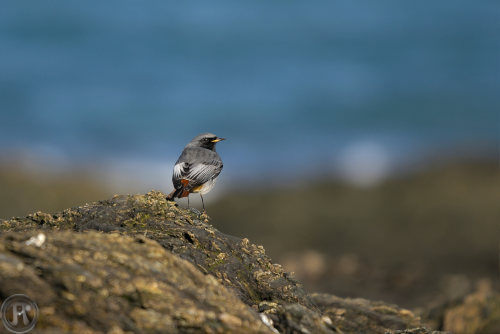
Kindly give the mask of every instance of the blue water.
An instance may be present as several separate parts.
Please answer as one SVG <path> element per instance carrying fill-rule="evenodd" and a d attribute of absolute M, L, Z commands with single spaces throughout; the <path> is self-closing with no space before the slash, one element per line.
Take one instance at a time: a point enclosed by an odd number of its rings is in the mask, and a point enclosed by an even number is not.
<path fill-rule="evenodd" d="M 0 152 L 24 151 L 63 157 L 74 164 L 113 160 L 172 163 L 185 143 L 199 132 L 210 131 L 230 139 L 218 146 L 229 174 L 248 176 L 332 170 L 354 162 L 369 165 L 373 159 L 385 166 L 441 152 L 492 146 L 498 143 L 500 99 L 500 1 L 469 2 L 452 0 L 408 2 L 394 1 L 245 2 L 83 1 L 66 1 L 5 1 L 0 12 Z"/>

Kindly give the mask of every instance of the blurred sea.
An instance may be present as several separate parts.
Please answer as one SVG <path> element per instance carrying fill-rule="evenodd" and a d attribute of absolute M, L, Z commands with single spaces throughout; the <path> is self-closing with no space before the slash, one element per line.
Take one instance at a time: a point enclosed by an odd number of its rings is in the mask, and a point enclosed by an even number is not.
<path fill-rule="evenodd" d="M 215 2 L 50 1 L 3 1 L 0 16 L 0 155 L 6 156 L 19 153 L 51 161 L 53 167 L 101 166 L 103 170 L 147 180 L 168 190 L 172 165 L 184 145 L 199 132 L 209 131 L 230 139 L 217 147 L 225 162 L 225 172 L 229 181 L 236 177 L 252 182 L 257 176 L 269 179 L 284 179 L 297 174 L 325 176 L 339 175 L 361 184 L 369 184 L 401 168 L 408 168 L 430 157 L 492 153 L 498 144 L 500 99 L 500 1 L 475 2 L 446 0 L 410 2 L 391 1 L 373 2 L 296 1 L 278 2 Z"/>

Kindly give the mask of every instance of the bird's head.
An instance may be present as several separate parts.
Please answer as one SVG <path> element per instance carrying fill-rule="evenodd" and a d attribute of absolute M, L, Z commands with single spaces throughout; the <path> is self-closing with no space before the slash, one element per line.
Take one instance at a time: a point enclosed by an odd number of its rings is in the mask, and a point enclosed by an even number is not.
<path fill-rule="evenodd" d="M 192 139 L 190 143 L 186 146 L 197 147 L 201 147 L 212 150 L 215 150 L 215 146 L 217 142 L 224 140 L 226 139 L 215 136 L 217 135 L 210 133 L 204 133 L 199 135 Z"/>

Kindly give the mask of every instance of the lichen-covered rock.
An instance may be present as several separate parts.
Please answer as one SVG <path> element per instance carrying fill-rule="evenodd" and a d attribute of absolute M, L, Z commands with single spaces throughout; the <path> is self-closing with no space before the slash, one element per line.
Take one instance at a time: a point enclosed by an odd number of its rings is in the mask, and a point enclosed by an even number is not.
<path fill-rule="evenodd" d="M 15 232 L 3 234 L 0 238 L 0 295 L 7 296 L 21 292 L 36 300 L 41 312 L 36 330 L 51 333 L 57 331 L 79 333 L 106 333 L 118 328 L 123 332 L 148 333 L 272 333 L 263 323 L 256 313 L 225 288 L 212 275 L 204 275 L 191 264 L 167 251 L 156 242 L 138 236 L 134 238 L 113 233 L 109 234 L 94 232 L 77 233 L 70 231 L 45 231 L 41 243 L 29 243 L 30 234 Z"/>
<path fill-rule="evenodd" d="M 0 231 L 30 231 L 34 229 L 49 230 L 54 229 L 79 231 L 96 230 L 106 232 L 116 231 L 128 235 L 142 235 L 156 241 L 166 249 L 193 263 L 200 271 L 214 275 L 224 285 L 233 289 L 245 303 L 257 306 L 261 301 L 296 302 L 308 307 L 313 307 L 307 295 L 296 281 L 278 265 L 271 262 L 263 247 L 252 244 L 248 239 L 241 239 L 223 234 L 208 224 L 208 217 L 188 210 L 178 208 L 174 202 L 165 201 L 165 195 L 159 192 L 151 192 L 146 195 L 116 196 L 110 200 L 93 203 L 52 215 L 38 212 L 25 218 L 18 218 L 0 223 Z"/>
<path fill-rule="evenodd" d="M 277 264 L 273 264 L 262 247 L 243 239 L 222 234 L 210 225 L 208 216 L 181 208 L 165 200 L 165 195 L 160 192 L 151 192 L 145 195 L 116 196 L 109 200 L 89 204 L 54 214 L 36 213 L 25 218 L 17 218 L 0 222 L 1 239 L 0 258 L 1 280 L 0 295 L 2 299 L 14 292 L 22 292 L 37 300 L 41 308 L 40 329 L 49 328 L 48 332 L 109 333 L 262 333 L 268 332 L 291 333 L 377 333 L 392 332 L 420 326 L 419 319 L 410 312 L 390 305 L 365 301 L 344 299 L 329 295 L 308 295 L 297 281 Z M 37 233 L 43 233 L 44 238 L 36 239 Z"/>

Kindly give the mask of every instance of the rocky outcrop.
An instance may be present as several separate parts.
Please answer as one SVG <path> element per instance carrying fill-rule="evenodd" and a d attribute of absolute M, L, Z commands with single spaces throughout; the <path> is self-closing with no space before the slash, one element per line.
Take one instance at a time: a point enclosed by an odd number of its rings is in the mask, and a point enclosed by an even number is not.
<path fill-rule="evenodd" d="M 65 332 L 78 333 L 114 333 L 131 332 L 168 333 L 193 332 L 270 333 L 257 314 L 226 289 L 212 275 L 204 275 L 190 263 L 167 251 L 157 243 L 141 236 L 130 237 L 115 233 L 107 234 L 95 232 L 77 233 L 69 231 L 46 231 L 44 243 L 27 242 L 26 237 L 43 240 L 35 234 L 5 233 L 1 238 L 0 256 L 2 260 L 0 274 L 2 283 L 1 292 L 3 296 L 21 292 L 36 300 L 40 310 L 40 318 L 37 329 L 42 329 L 47 333 Z"/>
<path fill-rule="evenodd" d="M 209 224 L 209 217 L 194 210 L 181 209 L 159 192 L 151 192 L 145 195 L 121 196 L 71 209 L 56 214 L 36 213 L 25 218 L 17 218 L 0 222 L 0 297 L 4 299 L 14 293 L 23 293 L 36 300 L 41 311 L 37 330 L 41 333 L 315 333 L 403 333 L 432 333 L 421 325 L 419 318 L 410 311 L 391 305 L 359 299 L 344 299 L 330 295 L 306 293 L 298 282 L 278 264 L 273 264 L 262 247 L 243 239 L 223 234 Z"/>
<path fill-rule="evenodd" d="M 495 334 L 500 333 L 500 294 L 493 287 L 493 282 L 488 279 L 477 280 L 475 289 L 462 294 L 453 297 L 455 298 L 439 296 L 437 300 L 423 311 L 422 315 L 426 323 L 432 326 L 441 328 L 455 334 L 474 334 L 478 333 L 485 334 Z"/>

